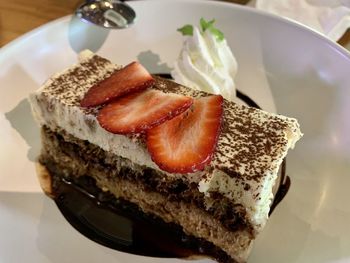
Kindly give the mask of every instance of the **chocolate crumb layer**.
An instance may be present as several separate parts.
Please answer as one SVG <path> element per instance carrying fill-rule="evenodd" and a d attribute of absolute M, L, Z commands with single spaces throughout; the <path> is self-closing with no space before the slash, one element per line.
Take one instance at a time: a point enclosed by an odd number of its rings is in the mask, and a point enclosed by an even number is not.
<path fill-rule="evenodd" d="M 146 191 L 150 191 L 157 192 L 165 196 L 168 200 L 177 202 L 182 201 L 189 203 L 205 211 L 211 216 L 221 222 L 224 227 L 231 231 L 235 231 L 243 229 L 247 230 L 253 238 L 255 233 L 252 227 L 246 220 L 246 211 L 242 206 L 234 203 L 217 192 L 213 192 L 210 197 L 206 197 L 204 194 L 199 192 L 196 184 L 187 182 L 176 178 L 172 180 L 166 180 L 163 174 L 156 170 L 145 167 L 140 167 L 123 158 L 115 156 L 88 142 L 80 140 L 62 131 L 59 133 L 50 131 L 47 127 L 43 127 L 42 132 L 43 151 L 41 159 L 41 162 L 47 165 L 49 155 L 56 163 L 66 163 L 67 168 L 73 165 L 75 168 L 73 172 L 76 177 L 84 176 L 89 169 L 97 169 L 112 183 L 117 178 L 129 181 L 135 183 L 140 183 Z M 73 164 L 76 162 L 86 164 L 82 167 Z M 206 203 L 210 203 L 209 208 Z"/>

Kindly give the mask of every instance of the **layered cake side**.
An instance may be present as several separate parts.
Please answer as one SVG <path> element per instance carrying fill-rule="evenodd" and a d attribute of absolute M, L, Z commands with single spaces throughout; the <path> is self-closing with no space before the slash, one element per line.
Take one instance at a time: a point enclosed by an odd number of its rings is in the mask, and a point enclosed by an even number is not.
<path fill-rule="evenodd" d="M 123 135 L 111 133 L 102 128 L 97 119 L 100 106 L 91 108 L 81 107 L 80 102 L 88 90 L 120 68 L 109 61 L 90 52 L 86 51 L 80 54 L 79 63 L 67 70 L 54 76 L 30 97 L 33 112 L 42 129 L 42 151 L 39 162 L 52 177 L 72 179 L 87 176 L 92 177 L 101 191 L 112 193 L 116 197 L 135 203 L 145 214 L 153 214 L 168 223 L 174 223 L 180 226 L 186 234 L 208 241 L 237 262 L 245 262 L 251 248 L 253 240 L 266 223 L 272 198 L 272 188 L 276 179 L 279 167 L 287 152 L 301 136 L 298 123 L 295 119 L 285 117 L 238 105 L 228 101 L 223 100 L 223 119 L 221 125 L 221 130 L 211 162 L 202 169 L 191 173 L 173 173 L 165 171 L 156 164 L 147 150 L 145 136 L 142 132 Z M 155 82 L 151 88 L 166 93 L 175 93 L 197 98 L 207 97 L 208 94 L 190 89 L 170 81 L 155 77 Z"/>

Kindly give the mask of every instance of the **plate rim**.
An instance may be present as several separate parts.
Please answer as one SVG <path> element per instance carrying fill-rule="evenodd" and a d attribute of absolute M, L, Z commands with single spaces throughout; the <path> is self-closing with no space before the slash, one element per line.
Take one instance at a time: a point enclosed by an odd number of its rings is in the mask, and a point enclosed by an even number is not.
<path fill-rule="evenodd" d="M 292 26 L 306 33 L 307 32 L 322 41 L 324 41 L 339 52 L 347 59 L 350 60 L 350 50 L 348 50 L 344 47 L 328 38 L 312 28 L 297 21 L 264 11 L 256 8 L 245 5 L 241 5 L 233 3 L 219 1 L 209 0 L 205 1 L 199 0 L 140 0 L 136 1 L 131 1 L 127 4 L 134 5 L 140 5 L 152 2 L 158 4 L 184 4 L 189 3 L 193 4 L 218 6 L 222 5 L 231 8 L 241 10 L 244 12 L 252 13 L 259 16 L 263 17 L 267 17 L 269 19 L 285 25 Z M 48 29 L 54 25 L 58 25 L 63 23 L 74 16 L 74 14 L 69 14 L 53 20 L 43 24 L 29 31 L 9 42 L 0 48 L 0 66 L 2 62 L 1 56 L 5 55 L 18 46 L 22 44 L 25 44 L 27 40 L 44 31 Z M 137 26 L 137 22 L 133 25 L 133 26 Z"/>
<path fill-rule="evenodd" d="M 290 26 L 297 27 L 296 31 L 306 31 L 300 33 L 302 34 L 307 33 L 311 37 L 310 33 L 315 37 L 315 41 L 318 40 L 322 43 L 327 44 L 327 49 L 335 49 L 331 52 L 338 52 L 344 60 L 350 61 L 350 52 L 346 49 L 335 42 L 331 40 L 319 33 L 297 22 L 268 13 L 257 9 L 230 3 L 196 0 L 191 0 L 187 1 L 181 0 L 176 0 L 172 3 L 177 3 L 190 2 L 197 3 L 205 5 L 208 3 L 213 6 L 222 5 L 226 5 L 234 9 L 245 9 L 244 12 L 255 13 L 260 16 L 267 17 L 270 19 L 274 20 L 274 23 L 281 23 L 286 24 L 283 26 Z M 17 53 L 17 51 L 22 45 L 26 45 L 28 41 L 32 41 L 30 40 L 37 35 L 44 34 L 48 33 L 44 31 L 56 26 L 60 27 L 72 18 L 72 15 L 67 15 L 62 17 L 61 17 L 44 24 L 22 35 L 3 46 L 0 50 L 0 65 L 7 61 L 11 57 L 7 57 L 6 54 L 14 52 Z M 151 0 L 155 2 L 165 3 L 165 0 Z M 141 4 L 147 2 L 144 0 L 140 0 Z M 137 4 L 137 0 L 136 2 L 130 2 L 130 4 Z M 251 10 L 245 10 L 249 8 Z M 4 60 L 2 58 L 4 54 Z"/>

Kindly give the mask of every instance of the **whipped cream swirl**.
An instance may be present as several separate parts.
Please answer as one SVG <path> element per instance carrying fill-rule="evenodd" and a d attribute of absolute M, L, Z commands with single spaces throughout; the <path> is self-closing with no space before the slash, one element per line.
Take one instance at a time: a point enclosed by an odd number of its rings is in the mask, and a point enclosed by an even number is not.
<path fill-rule="evenodd" d="M 236 95 L 234 79 L 237 72 L 237 62 L 227 43 L 226 39 L 219 39 L 208 30 L 201 32 L 197 27 L 193 27 L 193 36 L 186 36 L 182 49 L 178 58 L 175 62 L 173 71 L 170 73 L 176 82 L 185 86 L 210 93 L 216 94 L 220 94 L 226 99 L 232 101 Z"/>

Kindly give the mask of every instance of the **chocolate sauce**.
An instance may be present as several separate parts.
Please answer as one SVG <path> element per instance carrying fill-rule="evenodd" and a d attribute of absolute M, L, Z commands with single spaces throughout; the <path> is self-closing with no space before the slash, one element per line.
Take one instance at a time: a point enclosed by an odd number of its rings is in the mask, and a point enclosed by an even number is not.
<path fill-rule="evenodd" d="M 291 184 L 291 180 L 289 176 L 286 175 L 286 159 L 284 159 L 282 163 L 282 165 L 280 175 L 280 180 L 279 184 L 278 189 L 275 195 L 272 203 L 270 207 L 269 216 L 270 216 L 277 206 L 284 198 L 288 192 L 290 188 Z"/>
<path fill-rule="evenodd" d="M 164 223 L 162 220 L 143 213 L 133 204 L 127 201 L 116 199 L 113 195 L 106 193 L 102 193 L 93 182 L 89 182 L 89 177 L 84 177 L 80 182 L 65 180 L 58 178 L 54 178 L 53 186 L 56 203 L 61 212 L 70 224 L 81 233 L 90 239 L 102 245 L 121 251 L 139 255 L 156 257 L 177 258 L 186 258 L 199 255 L 203 256 L 208 255 L 212 256 L 220 262 L 232 262 L 231 258 L 221 250 L 210 243 L 206 241 L 186 235 L 179 226 Z M 283 199 L 289 190 L 290 184 L 290 179 L 286 174 L 286 161 L 284 160 L 282 166 L 280 183 L 270 210 L 270 214 Z M 260 109 L 259 105 L 253 101 L 250 97 L 237 90 L 237 97 L 243 101 L 248 105 Z M 170 78 L 170 74 L 156 74 L 165 78 Z"/>
<path fill-rule="evenodd" d="M 111 197 L 106 196 L 97 190 L 97 187 L 93 188 L 91 183 L 86 183 L 92 179 L 86 178 L 80 178 L 80 182 L 74 182 L 67 180 L 61 180 L 61 182 L 57 183 L 58 187 L 53 190 L 56 197 L 56 204 L 64 216 L 71 225 L 84 235 L 98 243 L 117 250 L 134 254 L 157 257 L 187 257 L 193 254 L 193 251 L 180 241 L 182 237 L 176 229 L 166 228 L 154 220 L 154 222 L 149 222 L 134 205 L 126 201 L 118 200 L 111 201 Z M 86 191 L 86 184 L 89 184 L 89 191 Z"/>
<path fill-rule="evenodd" d="M 197 256 L 210 256 L 221 262 L 230 262 L 234 263 L 228 255 L 214 245 L 207 241 L 190 236 L 185 234 L 180 227 L 174 224 L 166 223 L 160 219 L 151 215 L 144 214 L 136 205 L 124 200 L 115 198 L 112 194 L 103 192 L 97 187 L 93 178 L 87 176 L 83 176 L 69 180 L 65 179 L 61 176 L 52 176 L 53 184 L 53 194 L 56 203 L 59 209 L 69 223 L 78 231 L 90 239 L 104 246 L 124 252 L 146 256 L 166 258 L 187 258 Z"/>

